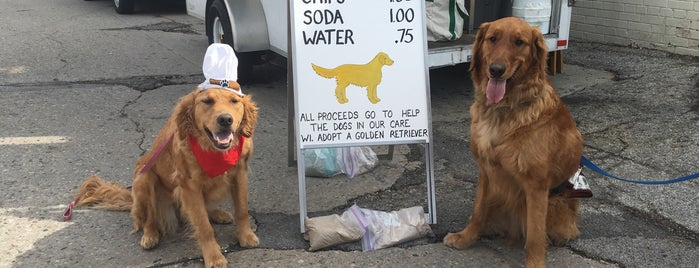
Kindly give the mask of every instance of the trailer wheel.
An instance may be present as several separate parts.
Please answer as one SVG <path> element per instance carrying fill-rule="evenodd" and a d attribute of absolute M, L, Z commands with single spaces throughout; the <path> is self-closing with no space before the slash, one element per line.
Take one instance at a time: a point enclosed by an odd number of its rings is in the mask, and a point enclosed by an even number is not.
<path fill-rule="evenodd" d="M 129 14 L 133 13 L 135 4 L 135 0 L 113 0 L 114 6 L 115 9 L 117 13 L 122 14 Z"/>
<path fill-rule="evenodd" d="M 209 44 L 216 43 L 224 43 L 229 45 L 234 48 L 232 28 L 226 7 L 222 0 L 215 0 L 209 9 L 206 19 L 206 27 L 209 31 L 207 33 Z M 239 83 L 243 84 L 252 79 L 253 67 L 257 57 L 257 53 L 253 52 L 241 52 L 235 51 L 238 61 L 238 71 Z"/>

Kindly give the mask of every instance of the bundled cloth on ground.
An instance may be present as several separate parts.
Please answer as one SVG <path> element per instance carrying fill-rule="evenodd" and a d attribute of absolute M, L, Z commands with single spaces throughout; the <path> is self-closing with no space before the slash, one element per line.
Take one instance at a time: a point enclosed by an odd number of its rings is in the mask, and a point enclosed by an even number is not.
<path fill-rule="evenodd" d="M 341 215 L 332 215 L 310 218 L 305 220 L 310 246 L 309 250 L 313 251 L 334 245 L 355 241 L 361 239 L 363 251 L 369 251 L 388 247 L 424 236 L 432 231 L 426 220 L 423 208 L 418 206 L 402 209 L 397 211 L 387 212 L 361 208 L 355 204 Z"/>

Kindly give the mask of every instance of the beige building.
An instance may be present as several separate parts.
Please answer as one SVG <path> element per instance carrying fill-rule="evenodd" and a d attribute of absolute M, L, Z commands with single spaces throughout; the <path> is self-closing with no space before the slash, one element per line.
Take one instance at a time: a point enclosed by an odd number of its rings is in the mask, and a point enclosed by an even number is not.
<path fill-rule="evenodd" d="M 608 43 L 637 48 L 648 48 L 662 50 L 678 54 L 699 56 L 699 0 L 576 0 L 572 11 L 571 32 L 571 41 L 584 40 L 604 43 Z"/>

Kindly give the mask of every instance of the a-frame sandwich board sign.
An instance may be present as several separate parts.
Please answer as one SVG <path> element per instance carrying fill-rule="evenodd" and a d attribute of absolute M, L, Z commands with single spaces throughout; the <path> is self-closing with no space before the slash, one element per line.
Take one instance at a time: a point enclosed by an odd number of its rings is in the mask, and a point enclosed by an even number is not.
<path fill-rule="evenodd" d="M 290 30 L 289 53 L 291 77 L 290 90 L 294 96 L 293 105 L 294 134 L 297 148 L 300 218 L 301 232 L 305 232 L 304 220 L 307 214 L 304 150 L 333 147 L 409 144 L 424 144 L 427 187 L 427 221 L 431 224 L 436 223 L 436 213 L 429 85 L 429 71 L 426 63 L 427 53 L 424 0 L 289 0 L 289 26 Z"/>

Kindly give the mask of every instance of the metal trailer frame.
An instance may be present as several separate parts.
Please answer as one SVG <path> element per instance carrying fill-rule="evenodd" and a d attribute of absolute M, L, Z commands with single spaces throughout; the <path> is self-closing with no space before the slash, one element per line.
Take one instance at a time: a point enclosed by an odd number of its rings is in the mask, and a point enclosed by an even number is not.
<path fill-rule="evenodd" d="M 189 15 L 204 19 L 209 8 L 214 1 L 223 1 L 226 6 L 232 29 L 233 48 L 237 52 L 271 51 L 287 58 L 287 41 L 289 34 L 286 24 L 288 17 L 287 11 L 288 5 L 288 0 L 187 0 L 187 10 Z M 428 65 L 430 69 L 470 62 L 471 58 L 471 50 L 475 32 L 474 17 L 475 1 L 471 1 L 470 13 L 468 26 L 460 40 L 448 42 L 428 42 Z M 576 1 L 573 0 L 552 0 L 552 12 L 549 33 L 544 35 L 547 46 L 550 52 L 567 49 L 569 38 L 572 7 Z"/>

